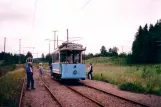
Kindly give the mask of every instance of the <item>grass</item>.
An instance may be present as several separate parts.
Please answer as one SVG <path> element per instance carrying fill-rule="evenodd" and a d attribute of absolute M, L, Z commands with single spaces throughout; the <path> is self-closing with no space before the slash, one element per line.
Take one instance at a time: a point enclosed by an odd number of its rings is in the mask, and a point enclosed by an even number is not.
<path fill-rule="evenodd" d="M 149 93 L 161 96 L 161 64 L 149 65 L 142 65 L 124 66 L 123 64 L 119 64 L 120 60 L 118 63 L 114 62 L 120 59 L 116 59 L 116 57 L 113 61 L 111 58 L 105 58 L 105 59 L 101 57 L 99 60 L 99 58 L 87 60 L 86 63 L 92 62 L 93 64 L 93 70 L 94 68 L 93 77 L 96 81 L 97 80 L 105 81 L 116 85 L 122 90 L 130 91 L 140 93 Z M 107 60 L 109 61 L 106 61 Z"/>
<path fill-rule="evenodd" d="M 9 72 L 5 75 L 0 78 L 0 106 L 15 107 L 19 106 L 18 105 L 21 92 L 23 81 L 25 73 L 23 68 L 16 70 L 12 72 Z"/>
<path fill-rule="evenodd" d="M 0 67 L 0 77 L 6 74 L 7 72 L 12 71 L 16 69 L 16 65 L 14 63 L 13 65 L 1 66 Z"/>
<path fill-rule="evenodd" d="M 119 57 L 95 57 L 97 58 L 92 58 L 85 61 L 88 65 L 91 61 L 92 64 L 102 64 L 115 65 L 124 65 L 123 61 L 124 62 L 125 62 L 125 58 Z"/>

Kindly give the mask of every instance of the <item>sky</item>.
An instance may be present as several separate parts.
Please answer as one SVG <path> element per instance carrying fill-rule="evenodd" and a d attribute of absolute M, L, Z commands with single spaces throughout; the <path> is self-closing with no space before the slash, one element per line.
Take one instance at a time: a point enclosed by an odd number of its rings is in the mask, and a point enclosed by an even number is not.
<path fill-rule="evenodd" d="M 101 45 L 104 45 L 107 50 L 111 47 L 115 46 L 119 48 L 119 52 L 123 51 L 127 53 L 131 51 L 132 42 L 133 42 L 135 34 L 140 25 L 144 26 L 146 23 L 151 24 L 149 23 L 155 24 L 157 20 L 161 19 L 161 0 L 36 0 L 18 0 L 0 0 L 0 51 L 4 51 L 4 37 L 6 37 L 6 52 L 19 53 L 19 39 L 21 39 L 21 53 L 27 53 L 27 51 L 31 51 L 34 57 L 37 57 L 37 52 L 39 58 L 43 52 L 46 55 L 49 51 L 49 42 L 44 39 L 54 39 L 54 30 L 58 31 L 56 34 L 60 40 L 66 40 L 66 30 L 68 27 L 69 33 L 69 38 L 74 37 L 81 37 L 81 39 L 76 42 L 83 44 L 83 46 L 87 48 L 86 53 L 96 53 L 100 52 Z M 50 43 L 50 52 L 53 52 L 54 47 L 54 43 L 52 40 Z M 34 49 L 24 47 L 35 47 Z M 59 41 L 59 45 L 62 43 Z"/>

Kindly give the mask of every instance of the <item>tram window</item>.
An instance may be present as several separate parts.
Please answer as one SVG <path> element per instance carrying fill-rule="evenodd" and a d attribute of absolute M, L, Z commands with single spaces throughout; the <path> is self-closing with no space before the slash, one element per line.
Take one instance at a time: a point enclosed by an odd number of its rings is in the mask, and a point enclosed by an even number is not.
<path fill-rule="evenodd" d="M 65 63 L 66 59 L 66 55 L 64 54 L 60 54 L 60 62 Z"/>
<path fill-rule="evenodd" d="M 55 63 L 59 62 L 59 53 L 57 52 L 53 54 L 53 63 Z"/>
<path fill-rule="evenodd" d="M 74 61 L 72 62 L 77 63 L 81 63 L 81 62 L 80 58 L 81 60 L 80 54 L 74 54 L 74 60 L 73 58 Z"/>

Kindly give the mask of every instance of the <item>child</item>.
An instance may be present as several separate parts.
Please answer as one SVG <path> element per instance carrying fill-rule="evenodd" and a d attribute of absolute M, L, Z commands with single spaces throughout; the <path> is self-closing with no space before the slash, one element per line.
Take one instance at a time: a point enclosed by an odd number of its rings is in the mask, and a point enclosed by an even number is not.
<path fill-rule="evenodd" d="M 39 75 L 41 78 L 44 73 L 44 70 L 42 64 L 43 63 L 39 63 Z"/>

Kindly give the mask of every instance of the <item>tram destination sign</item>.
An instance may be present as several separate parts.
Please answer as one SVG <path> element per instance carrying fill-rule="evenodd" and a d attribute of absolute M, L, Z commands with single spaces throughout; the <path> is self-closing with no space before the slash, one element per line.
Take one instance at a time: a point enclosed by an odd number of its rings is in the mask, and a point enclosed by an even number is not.
<path fill-rule="evenodd" d="M 82 45 L 78 44 L 68 44 L 67 48 L 68 46 L 68 48 L 77 49 L 82 49 Z"/>

